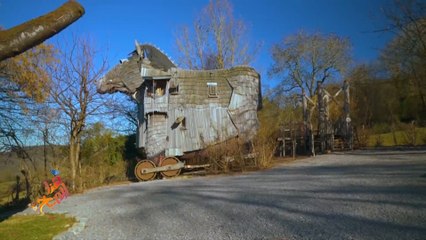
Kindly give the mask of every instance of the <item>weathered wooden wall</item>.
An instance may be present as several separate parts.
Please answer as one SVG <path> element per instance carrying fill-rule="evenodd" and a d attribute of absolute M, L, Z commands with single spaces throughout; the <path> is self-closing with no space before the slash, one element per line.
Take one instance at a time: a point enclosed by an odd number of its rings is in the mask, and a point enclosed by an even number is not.
<path fill-rule="evenodd" d="M 178 87 L 179 91 L 175 94 L 169 94 L 168 89 L 162 97 L 150 97 L 145 95 L 143 101 L 145 120 L 152 113 L 164 113 L 167 124 L 163 127 L 168 132 L 159 134 L 158 129 L 151 131 L 151 123 L 148 119 L 148 129 L 145 124 L 141 126 L 139 131 L 140 147 L 145 147 L 148 157 L 156 156 L 160 151 L 151 147 L 162 148 L 167 156 L 178 156 L 188 152 L 202 149 L 212 144 L 219 143 L 238 136 L 249 139 L 256 133 L 258 127 L 257 112 L 259 75 L 252 69 L 245 66 L 227 70 L 195 71 L 173 69 L 171 79 L 168 83 L 168 88 L 171 84 Z M 217 96 L 209 96 L 208 83 L 216 83 Z M 179 119 L 185 119 L 184 123 L 176 124 Z M 156 125 L 152 127 L 158 128 L 160 126 Z"/>
<path fill-rule="evenodd" d="M 208 106 L 210 104 L 216 104 L 224 107 L 228 106 L 232 93 L 232 89 L 227 80 L 228 71 L 224 70 L 196 71 L 184 70 L 179 69 L 174 73 L 173 78 L 177 79 L 177 83 L 179 86 L 179 95 L 171 96 L 170 107 L 173 108 L 180 106 L 191 107 L 202 105 Z M 217 83 L 217 97 L 209 97 L 207 83 L 209 82 L 213 82 Z"/>
<path fill-rule="evenodd" d="M 228 80 L 233 90 L 232 97 L 228 108 L 232 119 L 239 132 L 239 136 L 249 140 L 255 135 L 259 127 L 259 121 L 258 123 L 257 113 L 259 101 L 259 91 L 260 77 L 258 73 L 253 70 L 247 72 L 248 68 L 240 67 L 239 68 L 235 68 Z"/>
<path fill-rule="evenodd" d="M 162 153 L 167 146 L 167 118 L 166 114 L 160 114 L 148 114 L 147 117 L 148 127 L 146 130 L 146 139 L 147 143 L 145 147 L 146 151 L 149 156 L 154 156 Z"/>

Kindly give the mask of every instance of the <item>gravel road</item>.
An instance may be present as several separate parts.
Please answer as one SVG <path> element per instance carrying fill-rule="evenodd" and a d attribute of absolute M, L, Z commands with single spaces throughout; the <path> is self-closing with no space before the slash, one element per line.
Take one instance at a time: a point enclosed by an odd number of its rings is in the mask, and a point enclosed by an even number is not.
<path fill-rule="evenodd" d="M 426 152 L 375 152 L 371 151 L 324 155 L 297 161 L 269 170 L 233 176 L 200 177 L 188 179 L 161 180 L 95 189 L 84 194 L 71 196 L 55 207 L 53 212 L 65 212 L 78 218 L 81 222 L 67 233 L 57 236 L 57 239 L 235 239 L 408 239 L 426 239 Z M 31 213 L 28 208 L 24 213 Z M 51 211 L 47 207 L 45 212 Z"/>

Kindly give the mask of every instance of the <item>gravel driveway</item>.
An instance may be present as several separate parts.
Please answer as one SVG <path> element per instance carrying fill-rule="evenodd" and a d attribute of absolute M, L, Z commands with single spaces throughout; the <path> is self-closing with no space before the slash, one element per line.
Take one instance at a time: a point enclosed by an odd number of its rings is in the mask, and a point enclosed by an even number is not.
<path fill-rule="evenodd" d="M 54 212 L 66 212 L 78 218 L 82 222 L 70 231 L 57 237 L 63 239 L 242 239 L 426 239 L 426 152 L 353 152 L 349 154 L 332 154 L 301 160 L 269 170 L 235 176 L 222 176 L 152 181 L 95 189 L 84 194 L 71 196 L 55 207 Z M 31 212 L 28 208 L 25 213 Z"/>

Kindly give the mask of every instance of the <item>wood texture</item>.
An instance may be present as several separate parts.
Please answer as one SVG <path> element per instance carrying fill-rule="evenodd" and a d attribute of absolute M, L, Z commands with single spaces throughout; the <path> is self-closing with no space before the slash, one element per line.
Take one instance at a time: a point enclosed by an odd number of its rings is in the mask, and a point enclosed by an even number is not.
<path fill-rule="evenodd" d="M 47 14 L 26 22 L 7 30 L 0 31 L 0 61 L 17 55 L 39 44 L 58 33 L 81 17 L 85 12 L 84 8 L 76 1 L 67 2 L 57 9 Z"/>

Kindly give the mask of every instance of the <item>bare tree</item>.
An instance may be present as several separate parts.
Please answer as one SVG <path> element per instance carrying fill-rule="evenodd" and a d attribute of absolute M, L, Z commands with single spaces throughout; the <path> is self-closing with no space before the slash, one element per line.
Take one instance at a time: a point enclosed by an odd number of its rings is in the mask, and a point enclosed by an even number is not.
<path fill-rule="evenodd" d="M 81 170 L 80 154 L 81 148 L 81 134 L 91 116 L 98 114 L 100 110 L 104 105 L 104 100 L 97 94 L 95 82 L 100 79 L 106 69 L 106 60 L 104 59 L 99 63 L 95 64 L 96 52 L 89 39 L 75 38 L 73 43 L 69 48 L 65 47 L 60 48 L 59 56 L 60 62 L 51 70 L 52 76 L 52 85 L 50 95 L 53 101 L 62 113 L 64 122 L 68 125 L 67 127 L 69 134 L 69 160 L 71 167 L 71 179 L 72 189 L 76 190 L 76 176 Z M 78 188 L 81 189 L 81 180 Z"/>
<path fill-rule="evenodd" d="M 228 68 L 237 65 L 248 65 L 255 57 L 260 45 L 253 48 L 249 43 L 247 36 L 247 31 L 245 23 L 241 20 L 234 18 L 233 13 L 233 8 L 228 0 L 210 0 L 209 4 L 202 10 L 200 14 L 195 20 L 193 24 L 193 32 L 187 25 L 179 30 L 176 40 L 176 44 L 180 54 L 179 61 L 180 64 L 190 69 L 213 69 Z"/>
<path fill-rule="evenodd" d="M 50 102 L 46 102 L 35 106 L 32 110 L 32 124 L 35 130 L 34 135 L 37 135 L 38 139 L 41 139 L 37 142 L 42 142 L 43 150 L 44 172 L 45 177 L 47 178 L 51 169 L 58 169 L 58 149 L 59 151 L 58 145 L 64 142 L 61 138 L 64 133 L 61 134 L 62 126 L 60 114 L 61 112 L 56 109 Z"/>
<path fill-rule="evenodd" d="M 134 99 L 130 96 L 122 94 L 113 95 L 109 96 L 109 100 L 106 104 L 106 106 L 109 111 L 107 115 L 109 116 L 107 127 L 112 129 L 117 132 L 125 134 L 133 134 L 136 130 L 138 126 L 138 107 Z"/>
<path fill-rule="evenodd" d="M 324 84 L 333 80 L 341 79 L 350 62 L 350 53 L 349 55 L 350 45 L 349 40 L 335 35 L 325 35 L 318 33 L 312 34 L 308 34 L 304 32 L 300 32 L 286 38 L 280 43 L 273 45 L 272 52 L 273 64 L 269 72 L 270 75 L 280 77 L 281 81 L 276 89 L 278 93 L 297 91 L 302 95 L 306 138 L 309 139 L 308 145 L 313 155 L 314 153 L 312 126 L 313 107 L 308 111 L 308 101 L 312 102 L 314 107 L 315 86 L 318 83 Z"/>
<path fill-rule="evenodd" d="M 77 1 L 69 1 L 54 11 L 42 16 L 7 30 L 0 30 L 0 61 L 17 55 L 41 43 L 56 34 L 81 17 L 85 12 L 83 7 Z"/>

